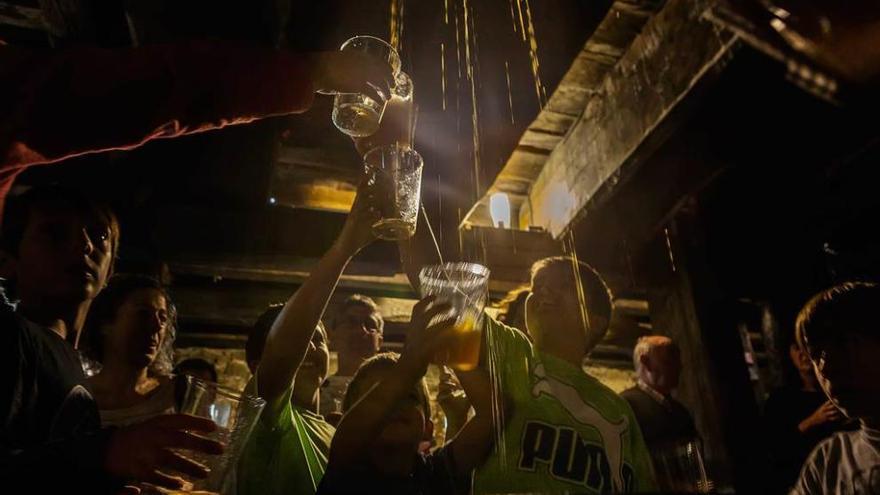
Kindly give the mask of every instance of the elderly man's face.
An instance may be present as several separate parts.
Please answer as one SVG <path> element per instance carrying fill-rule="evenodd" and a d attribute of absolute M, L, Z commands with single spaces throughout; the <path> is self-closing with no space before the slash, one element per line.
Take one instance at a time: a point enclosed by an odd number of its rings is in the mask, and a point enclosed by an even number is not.
<path fill-rule="evenodd" d="M 672 344 L 653 347 L 644 357 L 643 364 L 643 371 L 649 378 L 649 385 L 664 393 L 669 393 L 678 386 L 682 367 L 681 363 L 680 352 L 677 346 Z"/>

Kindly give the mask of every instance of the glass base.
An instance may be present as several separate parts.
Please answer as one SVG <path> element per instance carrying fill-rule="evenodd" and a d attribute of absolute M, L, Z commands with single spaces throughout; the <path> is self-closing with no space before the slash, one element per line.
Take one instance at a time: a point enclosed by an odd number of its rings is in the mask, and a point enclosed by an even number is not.
<path fill-rule="evenodd" d="M 373 232 L 379 239 L 395 241 L 404 240 L 412 237 L 415 232 L 415 224 L 399 219 L 383 219 L 376 223 L 372 226 Z"/>

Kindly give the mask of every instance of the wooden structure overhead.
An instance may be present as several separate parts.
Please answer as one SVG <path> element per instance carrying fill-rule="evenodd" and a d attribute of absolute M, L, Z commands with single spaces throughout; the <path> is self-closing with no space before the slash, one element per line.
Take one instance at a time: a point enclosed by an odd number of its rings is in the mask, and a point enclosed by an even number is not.
<path fill-rule="evenodd" d="M 808 8 L 793 3 L 790 8 L 795 15 L 780 7 L 771 9 L 750 0 L 683 0 L 663 2 L 653 1 L 617 2 L 585 45 L 547 105 L 526 131 L 489 189 L 463 220 L 462 227 L 492 225 L 487 201 L 494 192 L 507 192 L 514 210 L 519 212 L 519 228 L 541 227 L 557 238 L 581 215 L 597 205 L 609 191 L 635 171 L 642 157 L 668 133 L 672 114 L 687 95 L 705 81 L 724 70 L 725 62 L 744 43 L 784 64 L 790 81 L 819 97 L 833 101 L 841 92 L 841 81 L 863 84 L 876 79 L 880 69 L 877 22 L 868 2 L 859 2 L 850 9 L 836 9 L 826 2 L 816 1 Z M 809 27 L 824 20 L 848 35 L 838 36 L 817 34 Z"/>

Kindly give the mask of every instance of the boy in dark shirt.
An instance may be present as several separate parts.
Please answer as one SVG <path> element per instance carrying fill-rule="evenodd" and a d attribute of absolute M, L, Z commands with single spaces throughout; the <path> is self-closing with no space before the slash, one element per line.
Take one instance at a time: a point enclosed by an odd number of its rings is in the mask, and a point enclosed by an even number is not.
<path fill-rule="evenodd" d="M 117 430 L 101 430 L 97 406 L 91 394 L 74 345 L 90 305 L 111 274 L 119 240 L 119 224 L 111 211 L 76 193 L 56 188 L 29 190 L 9 204 L 5 212 L 2 235 L 3 272 L 19 301 L 16 310 L 5 304 L 0 309 L 0 455 L 0 487 L 21 486 L 38 493 L 53 491 L 92 493 L 115 493 L 127 482 L 145 481 L 173 488 L 181 487 L 183 481 L 160 471 L 164 468 L 204 478 L 206 468 L 172 452 L 169 448 L 190 448 L 210 453 L 222 452 L 220 444 L 185 431 L 210 432 L 216 427 L 210 420 L 180 415 L 162 416 L 140 425 Z"/>
<path fill-rule="evenodd" d="M 475 415 L 462 429 L 457 436 L 441 448 L 427 455 L 419 454 L 419 444 L 431 436 L 430 410 L 423 378 L 430 360 L 436 351 L 450 344 L 453 333 L 453 320 L 448 318 L 429 324 L 437 316 L 449 312 L 450 306 L 428 298 L 417 304 L 413 311 L 411 329 L 403 355 L 381 354 L 366 361 L 358 370 L 349 386 L 343 406 L 346 414 L 340 423 L 331 448 L 330 462 L 319 489 L 318 494 L 375 493 L 396 494 L 446 494 L 466 492 L 470 485 L 470 474 L 488 455 L 492 442 L 493 424 L 488 376 L 480 369 L 468 372 L 458 372 L 458 376 L 475 410 Z"/>

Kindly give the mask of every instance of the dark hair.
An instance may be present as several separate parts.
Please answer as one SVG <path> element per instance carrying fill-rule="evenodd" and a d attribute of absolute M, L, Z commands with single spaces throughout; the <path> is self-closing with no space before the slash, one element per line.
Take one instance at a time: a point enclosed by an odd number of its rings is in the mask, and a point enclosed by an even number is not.
<path fill-rule="evenodd" d="M 118 252 L 120 232 L 119 222 L 114 212 L 109 206 L 97 201 L 83 193 L 77 190 L 56 186 L 33 187 L 23 193 L 7 198 L 2 221 L 2 235 L 0 235 L 0 248 L 16 256 L 30 220 L 31 212 L 37 207 L 46 205 L 59 204 L 65 205 L 83 217 L 99 221 L 107 225 L 111 232 L 111 271 Z"/>
<path fill-rule="evenodd" d="M 331 328 L 337 328 L 339 317 L 347 310 L 352 307 L 362 307 L 370 310 L 370 311 L 378 316 L 379 324 L 378 332 L 382 332 L 384 327 L 384 319 L 383 319 L 379 308 L 373 299 L 367 296 L 359 294 L 353 294 L 344 300 L 340 306 L 336 311 L 333 319 L 331 322 Z"/>
<path fill-rule="evenodd" d="M 249 366 L 253 363 L 257 362 L 261 359 L 268 334 L 272 326 L 284 307 L 285 303 L 272 303 L 257 319 L 249 333 L 245 348 L 246 360 Z M 326 330 L 323 325 L 319 320 L 315 330 L 321 332 L 326 336 Z M 253 369 L 250 371 L 254 372 L 257 370 Z"/>
<path fill-rule="evenodd" d="M 362 363 L 356 372 L 348 386 L 343 400 L 342 407 L 343 412 L 346 412 L 359 401 L 368 390 L 361 390 L 364 378 L 370 373 L 378 371 L 386 371 L 394 368 L 399 361 L 400 355 L 394 352 L 384 352 L 371 357 Z M 428 391 L 425 379 L 421 377 L 417 386 L 419 390 L 419 397 L 422 408 L 426 418 L 431 418 L 431 406 L 428 397 Z"/>
<path fill-rule="evenodd" d="M 533 282 L 537 274 L 546 269 L 562 269 L 564 273 L 571 275 L 571 283 L 575 290 L 582 290 L 589 326 L 592 332 L 592 340 L 587 346 L 589 350 L 604 337 L 608 330 L 608 325 L 611 321 L 613 294 L 603 278 L 593 267 L 586 263 L 569 256 L 555 256 L 542 259 L 533 264 L 531 270 L 531 278 Z M 596 323 L 595 317 L 603 317 L 603 323 L 601 327 Z"/>
<path fill-rule="evenodd" d="M 213 382 L 218 382 L 218 374 L 214 365 L 201 358 L 189 358 L 181 361 L 174 368 L 174 374 L 180 375 L 188 372 L 205 371 L 210 375 Z"/>
<path fill-rule="evenodd" d="M 510 326 L 518 318 L 524 317 L 525 307 L 525 303 L 528 297 L 531 292 L 529 286 L 524 286 L 510 291 L 499 304 L 501 308 L 501 313 L 498 320 Z"/>
<path fill-rule="evenodd" d="M 880 332 L 876 329 L 876 314 L 880 305 L 880 288 L 877 284 L 864 282 L 847 282 L 825 290 L 811 298 L 801 310 L 796 320 L 796 337 L 799 344 L 814 360 L 828 341 L 846 333 L 853 333 L 865 335 L 871 334 L 880 336 Z"/>
<path fill-rule="evenodd" d="M 83 329 L 83 350 L 89 358 L 100 362 L 104 361 L 104 336 L 101 328 L 116 318 L 118 310 L 132 294 L 140 290 L 155 290 L 161 293 L 168 307 L 169 318 L 163 343 L 155 360 L 150 366 L 151 371 L 157 374 L 166 375 L 171 372 L 173 360 L 173 346 L 175 338 L 176 322 L 176 311 L 167 292 L 158 280 L 148 276 L 136 274 L 121 274 L 112 277 L 106 288 L 101 291 L 91 304 Z"/>

